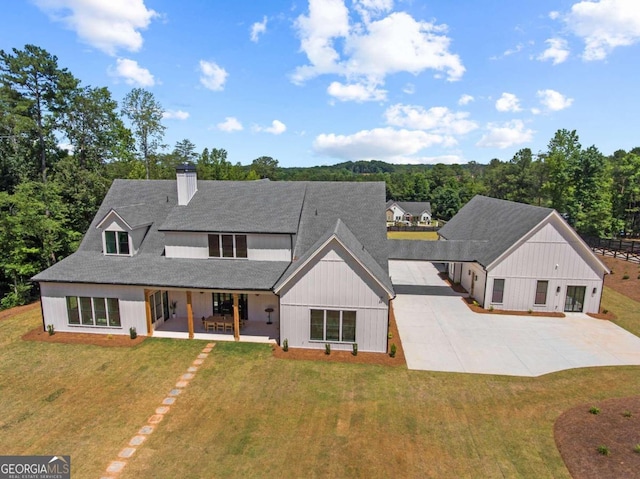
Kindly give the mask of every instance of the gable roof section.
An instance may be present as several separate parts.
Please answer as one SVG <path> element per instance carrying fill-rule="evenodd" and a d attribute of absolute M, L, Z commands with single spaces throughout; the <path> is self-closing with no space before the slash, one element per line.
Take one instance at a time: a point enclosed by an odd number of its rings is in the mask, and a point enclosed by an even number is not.
<path fill-rule="evenodd" d="M 324 246 L 328 244 L 334 239 L 338 241 L 365 270 L 373 279 L 385 289 L 390 297 L 394 297 L 394 291 L 389 276 L 366 249 L 362 243 L 358 240 L 341 219 L 337 219 L 334 227 L 326 231 L 306 253 L 290 266 L 274 287 L 274 291 L 277 293 L 322 250 Z"/>
<path fill-rule="evenodd" d="M 116 208 L 112 208 L 98 223 L 95 227 L 101 228 L 108 219 L 114 215 L 120 219 L 131 231 L 141 227 L 150 225 L 152 222 L 148 216 L 147 212 L 143 205 L 132 205 L 130 206 L 124 206 Z"/>
<path fill-rule="evenodd" d="M 198 181 L 198 190 L 187 205 L 175 206 L 159 228 L 160 231 L 222 232 L 253 233 L 281 233 L 292 234 L 297 232 L 299 219 L 305 195 L 305 182 L 237 181 Z"/>
<path fill-rule="evenodd" d="M 472 198 L 438 233 L 443 238 L 447 240 L 485 241 L 487 245 L 476 252 L 478 256 L 475 260 L 486 267 L 499 257 L 545 219 L 555 211 L 551 209 L 529 205 L 477 195 Z"/>

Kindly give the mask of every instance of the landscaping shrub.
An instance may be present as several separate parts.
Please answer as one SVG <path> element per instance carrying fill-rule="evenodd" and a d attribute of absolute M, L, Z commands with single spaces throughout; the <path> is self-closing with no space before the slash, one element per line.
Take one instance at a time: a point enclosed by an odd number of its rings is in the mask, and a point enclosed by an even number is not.
<path fill-rule="evenodd" d="M 622 278 L 623 280 L 627 280 L 629 279 L 629 275 L 628 274 L 624 274 Z"/>
<path fill-rule="evenodd" d="M 396 343 L 392 343 L 390 349 L 390 357 L 393 358 L 395 357 L 397 350 L 397 348 L 395 344 Z"/>
<path fill-rule="evenodd" d="M 49 324 L 47 327 L 47 329 L 49 336 L 55 335 L 54 326 L 53 324 Z"/>
<path fill-rule="evenodd" d="M 331 353 L 331 345 L 328 343 L 326 343 L 325 346 L 325 353 L 326 355 L 330 355 Z"/>
<path fill-rule="evenodd" d="M 633 450 L 636 453 L 640 453 L 640 444 L 636 444 Z"/>
<path fill-rule="evenodd" d="M 286 352 L 288 351 L 288 339 L 284 339 L 282 346 L 283 351 Z"/>
<path fill-rule="evenodd" d="M 137 332 L 135 327 L 131 327 L 129 328 L 130 338 L 132 339 L 136 339 L 137 337 Z"/>
<path fill-rule="evenodd" d="M 610 451 L 608 447 L 605 445 L 601 445 L 597 447 L 597 449 L 598 453 L 604 455 L 604 456 L 608 456 L 610 455 Z"/>
<path fill-rule="evenodd" d="M 600 409 L 598 407 L 594 406 L 592 406 L 589 410 L 590 413 L 596 415 L 600 413 Z"/>
<path fill-rule="evenodd" d="M 632 417 L 632 412 L 627 410 L 622 413 L 623 417 Z"/>
<path fill-rule="evenodd" d="M 358 352 L 358 347 L 357 343 L 354 343 L 353 346 L 353 350 L 352 352 L 353 356 L 357 356 Z"/>

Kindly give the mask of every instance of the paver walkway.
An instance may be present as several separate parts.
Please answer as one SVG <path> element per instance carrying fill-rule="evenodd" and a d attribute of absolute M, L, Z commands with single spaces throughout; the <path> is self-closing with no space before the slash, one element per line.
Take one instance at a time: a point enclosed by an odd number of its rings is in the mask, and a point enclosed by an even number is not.
<path fill-rule="evenodd" d="M 620 365 L 640 365 L 640 339 L 609 321 L 595 319 L 580 313 L 572 313 L 563 318 L 478 314 L 471 311 L 464 303 L 460 294 L 454 293 L 439 276 L 435 266 L 429 262 L 407 261 L 390 261 L 390 272 L 397 294 L 393 303 L 395 315 L 409 369 L 525 376 L 537 376 L 556 371 L 582 367 Z"/>
<path fill-rule="evenodd" d="M 127 464 L 127 460 L 133 456 L 139 447 L 143 445 L 149 435 L 155 431 L 156 427 L 170 411 L 171 407 L 179 396 L 195 376 L 199 368 L 212 350 L 216 343 L 208 343 L 184 374 L 180 376 L 173 389 L 171 389 L 154 412 L 148 419 L 146 424 L 139 429 L 136 434 L 132 437 L 127 446 L 120 451 L 117 458 L 109 464 L 106 470 L 106 475 L 101 476 L 101 479 L 115 479 L 122 471 Z"/>

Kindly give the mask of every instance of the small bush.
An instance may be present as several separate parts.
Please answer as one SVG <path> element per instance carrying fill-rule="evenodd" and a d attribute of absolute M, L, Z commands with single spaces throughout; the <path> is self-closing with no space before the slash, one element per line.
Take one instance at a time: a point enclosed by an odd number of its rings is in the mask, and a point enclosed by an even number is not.
<path fill-rule="evenodd" d="M 608 309 L 604 308 L 603 308 L 602 312 L 603 314 L 607 314 L 609 312 Z"/>
<path fill-rule="evenodd" d="M 489 311 L 492 312 L 494 311 L 494 307 L 492 305 L 489 307 Z"/>
<path fill-rule="evenodd" d="M 624 274 L 622 277 L 623 280 L 627 280 L 629 279 L 629 275 L 628 274 Z"/>
<path fill-rule="evenodd" d="M 632 412 L 627 410 L 622 413 L 623 417 L 630 418 L 628 417 L 632 417 Z"/>
<path fill-rule="evenodd" d="M 394 358 L 396 354 L 397 350 L 395 343 L 392 343 L 390 349 L 390 353 L 389 353 L 391 358 Z"/>
<path fill-rule="evenodd" d="M 331 353 L 331 345 L 328 343 L 326 343 L 325 346 L 325 353 L 326 355 L 330 355 Z"/>
<path fill-rule="evenodd" d="M 111 340 L 113 339 L 113 335 L 112 334 L 108 334 L 107 336 L 107 340 Z"/>
<path fill-rule="evenodd" d="M 475 306 L 479 306 L 479 305 L 478 301 L 475 300 L 474 299 L 472 304 Z"/>
<path fill-rule="evenodd" d="M 54 326 L 53 324 L 49 324 L 47 327 L 47 329 L 49 336 L 51 336 L 55 334 Z"/>
<path fill-rule="evenodd" d="M 130 337 L 132 340 L 137 338 L 137 332 L 135 327 L 130 327 L 129 329 Z"/>
<path fill-rule="evenodd" d="M 600 413 L 600 409 L 598 407 L 594 406 L 593 406 L 589 409 L 589 413 L 596 415 Z"/>
<path fill-rule="evenodd" d="M 288 339 L 284 339 L 282 346 L 282 350 L 285 352 L 287 352 L 289 348 L 288 345 Z"/>
<path fill-rule="evenodd" d="M 393 334 L 390 330 L 388 333 L 388 339 L 392 339 L 393 338 Z"/>
<path fill-rule="evenodd" d="M 353 348 L 352 352 L 353 356 L 357 356 L 358 352 L 358 347 L 357 343 L 354 343 L 352 347 L 354 347 Z"/>
<path fill-rule="evenodd" d="M 597 449 L 598 453 L 605 456 L 609 456 L 610 454 L 610 449 L 605 445 L 601 445 L 597 447 Z"/>
<path fill-rule="evenodd" d="M 640 273 L 637 277 L 637 279 L 640 279 Z"/>
<path fill-rule="evenodd" d="M 528 312 L 528 314 L 532 314 L 533 313 L 532 309 L 529 309 Z"/>
<path fill-rule="evenodd" d="M 636 444 L 634 448 L 633 449 L 634 452 L 636 453 L 640 453 L 640 444 Z"/>

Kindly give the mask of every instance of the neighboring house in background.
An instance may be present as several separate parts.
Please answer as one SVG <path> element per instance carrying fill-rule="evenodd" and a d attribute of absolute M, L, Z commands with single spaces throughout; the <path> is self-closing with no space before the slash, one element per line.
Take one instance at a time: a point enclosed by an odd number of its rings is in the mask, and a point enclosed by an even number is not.
<path fill-rule="evenodd" d="M 528 311 L 598 313 L 602 294 L 604 275 L 610 272 L 581 238 L 555 210 L 475 195 L 439 232 L 441 240 L 436 242 L 390 241 L 390 259 L 414 259 L 448 263 L 448 277 L 456 283 L 460 283 L 483 308 Z"/>
<path fill-rule="evenodd" d="M 77 251 L 34 277 L 40 284 L 44 323 L 62 331 L 128 335 L 131 327 L 143 335 L 151 335 L 170 318 L 171 303 L 177 302 L 176 314 L 185 319 L 190 338 L 201 318 L 217 315 L 233 317 L 235 337 L 240 338 L 240 321 L 264 324 L 269 317 L 269 337 L 288 340 L 289 347 L 323 349 L 328 342 L 335 349 L 350 350 L 356 342 L 360 351 L 386 352 L 389 301 L 395 296 L 388 273 L 386 228 L 383 223 L 385 186 L 382 182 L 335 182 L 197 181 L 195 167 L 185 164 L 177 170 L 177 180 L 115 180 Z"/>
<path fill-rule="evenodd" d="M 412 224 L 425 225 L 431 225 L 432 216 L 431 215 L 431 206 L 430 202 L 401 202 L 389 200 L 386 205 L 386 218 L 387 224 L 392 224 L 398 222 L 407 221 Z"/>

